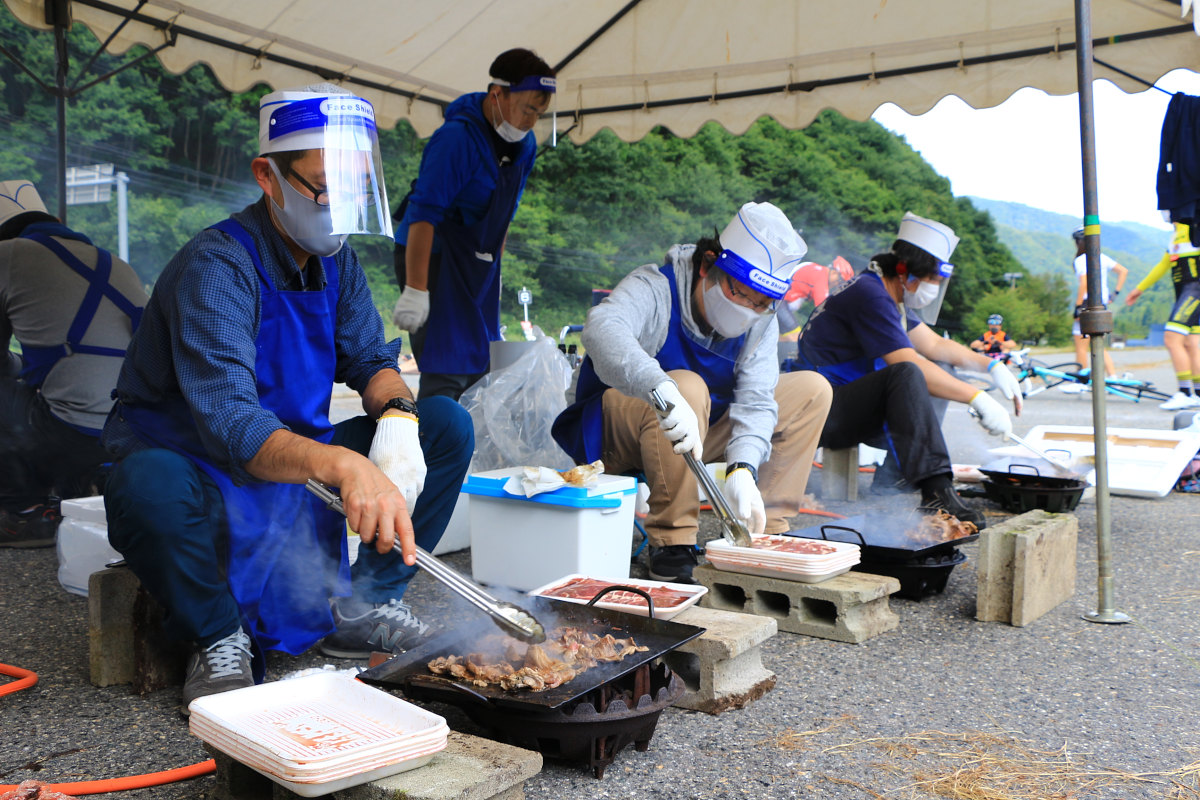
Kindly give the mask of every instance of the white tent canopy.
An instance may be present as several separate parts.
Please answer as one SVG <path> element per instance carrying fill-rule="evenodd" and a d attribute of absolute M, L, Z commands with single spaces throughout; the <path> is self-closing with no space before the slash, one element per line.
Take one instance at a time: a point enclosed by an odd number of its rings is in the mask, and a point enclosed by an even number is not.
<path fill-rule="evenodd" d="M 607 126 L 625 140 L 637 140 L 659 123 L 686 137 L 711 119 L 738 133 L 765 114 L 792 128 L 805 126 L 825 107 L 862 120 L 887 101 L 919 114 L 950 93 L 979 108 L 999 104 L 1019 88 L 1032 85 L 1060 95 L 1076 91 L 1074 8 L 1071 0 L 532 0 L 196 0 L 70 0 L 71 14 L 116 53 L 138 44 L 153 48 L 168 70 L 179 72 L 205 62 L 228 89 L 242 92 L 261 82 L 282 89 L 314 82 L 316 76 L 339 83 L 372 101 L 384 127 L 406 118 L 423 137 L 440 125 L 443 107 L 460 94 L 485 88 L 489 62 L 500 52 L 516 45 L 533 49 L 559 71 L 558 127 L 582 142 Z M 1200 69 L 1200 45 L 1177 0 L 1091 0 L 1096 73 L 1130 91 L 1145 88 L 1137 80 L 1103 67 L 1104 63 L 1151 82 L 1173 68 Z M 45 0 L 3 0 L 20 21 L 46 29 Z"/>

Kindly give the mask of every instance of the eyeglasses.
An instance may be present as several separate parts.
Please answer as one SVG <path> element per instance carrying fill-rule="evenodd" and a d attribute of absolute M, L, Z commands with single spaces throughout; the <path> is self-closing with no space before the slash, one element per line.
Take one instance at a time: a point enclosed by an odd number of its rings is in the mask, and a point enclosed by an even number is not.
<path fill-rule="evenodd" d="M 312 200 L 316 205 L 327 208 L 335 197 L 339 201 L 347 201 L 368 206 L 374 205 L 376 197 L 370 182 L 367 181 L 361 191 L 357 193 L 345 191 L 336 192 L 331 196 L 329 189 L 319 189 L 289 167 L 288 176 L 293 177 L 305 188 L 313 194 Z"/>
<path fill-rule="evenodd" d="M 750 295 L 738 289 L 734 284 L 734 280 L 726 275 L 725 285 L 729 292 L 738 304 L 751 309 L 759 313 L 765 313 L 769 311 L 774 307 L 774 300 L 757 300 Z"/>

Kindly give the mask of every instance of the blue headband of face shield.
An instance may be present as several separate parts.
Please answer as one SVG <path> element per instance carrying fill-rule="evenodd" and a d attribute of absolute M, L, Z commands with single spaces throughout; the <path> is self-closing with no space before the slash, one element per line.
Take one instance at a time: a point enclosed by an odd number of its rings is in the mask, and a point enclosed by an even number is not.
<path fill-rule="evenodd" d="M 531 75 L 523 78 L 515 84 L 494 76 L 489 79 L 491 83 L 508 88 L 512 92 L 534 91 L 545 92 L 552 94 L 556 92 L 556 79 L 552 77 Z"/>
<path fill-rule="evenodd" d="M 743 258 L 731 250 L 725 249 L 717 258 L 716 265 L 725 272 L 747 286 L 758 291 L 774 300 L 781 298 L 789 288 L 791 282 L 782 280 L 761 269 Z"/>

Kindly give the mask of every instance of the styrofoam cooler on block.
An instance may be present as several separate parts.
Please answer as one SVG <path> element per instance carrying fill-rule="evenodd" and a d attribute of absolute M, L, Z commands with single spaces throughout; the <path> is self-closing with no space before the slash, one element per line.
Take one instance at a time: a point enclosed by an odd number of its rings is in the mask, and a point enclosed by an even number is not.
<path fill-rule="evenodd" d="M 88 596 L 88 580 L 91 573 L 103 569 L 106 564 L 121 560 L 122 556 L 110 546 L 107 536 L 107 528 L 103 496 L 63 500 L 60 507 L 63 518 L 57 530 L 58 581 L 69 592 L 84 596 Z"/>
<path fill-rule="evenodd" d="M 461 492 L 458 497 L 451 517 L 438 544 L 431 552 L 435 555 L 440 555 L 467 549 L 470 545 L 469 503 L 470 496 Z"/>
<path fill-rule="evenodd" d="M 462 489 L 471 496 L 470 521 L 472 570 L 475 581 L 527 591 L 576 572 L 616 579 L 628 577 L 637 479 L 628 476 L 600 475 L 596 486 L 589 488 L 565 487 L 528 498 L 507 493 L 503 487 L 509 478 L 523 474 L 521 466 L 471 474 Z"/>

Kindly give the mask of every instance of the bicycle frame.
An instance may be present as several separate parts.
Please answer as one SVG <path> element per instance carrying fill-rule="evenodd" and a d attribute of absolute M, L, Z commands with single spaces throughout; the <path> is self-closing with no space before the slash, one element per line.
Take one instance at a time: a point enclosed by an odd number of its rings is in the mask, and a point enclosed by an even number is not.
<path fill-rule="evenodd" d="M 1042 382 L 1042 387 L 1023 391 L 1023 395 L 1028 397 L 1067 382 L 1085 386 L 1090 385 L 1090 375 L 1078 371 L 1061 369 L 1068 364 L 1061 364 L 1054 367 L 1047 367 L 1032 359 L 1025 361 L 1023 356 L 1026 351 L 1015 351 L 1007 361 L 1015 361 L 1020 369 L 1017 378 L 1019 383 L 1037 376 Z M 1159 400 L 1166 400 L 1170 396 L 1152 387 L 1151 383 L 1142 380 L 1108 377 L 1104 381 L 1105 389 L 1108 393 L 1138 402 L 1144 397 Z M 1073 361 L 1071 365 L 1078 367 Z"/>

